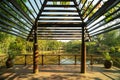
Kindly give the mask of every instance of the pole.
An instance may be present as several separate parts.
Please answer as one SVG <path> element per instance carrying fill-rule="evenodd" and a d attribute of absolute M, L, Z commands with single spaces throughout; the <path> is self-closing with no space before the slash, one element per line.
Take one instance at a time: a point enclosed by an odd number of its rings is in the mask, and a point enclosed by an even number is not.
<path fill-rule="evenodd" d="M 81 73 L 85 73 L 86 71 L 86 52 L 85 39 L 85 28 L 84 30 L 85 25 L 83 25 L 82 28 L 82 43 L 81 56 Z"/>
<path fill-rule="evenodd" d="M 38 59 L 39 54 L 38 53 L 38 48 L 37 35 L 37 24 L 35 24 L 34 29 L 34 44 L 33 42 L 34 47 L 33 58 L 33 73 L 38 73 L 39 72 Z"/>

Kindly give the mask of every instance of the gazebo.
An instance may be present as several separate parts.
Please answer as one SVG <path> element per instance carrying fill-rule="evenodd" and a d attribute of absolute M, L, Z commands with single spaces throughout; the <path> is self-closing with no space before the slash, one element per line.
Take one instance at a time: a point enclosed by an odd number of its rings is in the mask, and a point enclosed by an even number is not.
<path fill-rule="evenodd" d="M 20 37 L 24 38 L 28 41 L 33 41 L 34 43 L 34 49 L 33 58 L 34 56 L 33 63 L 34 67 L 33 68 L 33 72 L 36 73 L 39 71 L 38 66 L 37 57 L 38 59 L 38 47 L 37 40 L 81 40 L 82 42 L 81 62 L 81 73 L 85 73 L 86 71 L 86 52 L 85 41 L 91 41 L 91 37 L 93 37 L 100 34 L 108 32 L 112 30 L 119 29 L 120 25 L 120 0 L 27 0 L 26 2 L 23 0 L 0 0 L 0 31 Z"/>

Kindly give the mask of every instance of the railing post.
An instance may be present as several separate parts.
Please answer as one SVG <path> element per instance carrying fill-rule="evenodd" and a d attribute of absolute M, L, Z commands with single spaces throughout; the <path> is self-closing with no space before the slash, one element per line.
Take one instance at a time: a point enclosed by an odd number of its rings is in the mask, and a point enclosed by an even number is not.
<path fill-rule="evenodd" d="M 93 55 L 90 55 L 90 65 L 93 65 Z"/>
<path fill-rule="evenodd" d="M 75 59 L 75 61 L 74 65 L 78 64 L 75 62 L 77 62 L 76 57 L 76 55 L 74 55 Z"/>
<path fill-rule="evenodd" d="M 42 67 L 44 64 L 44 55 L 42 53 Z"/>
<path fill-rule="evenodd" d="M 58 65 L 60 65 L 60 55 L 58 55 Z"/>
<path fill-rule="evenodd" d="M 25 61 L 24 65 L 26 66 L 27 63 L 26 60 L 27 55 L 25 55 Z"/>

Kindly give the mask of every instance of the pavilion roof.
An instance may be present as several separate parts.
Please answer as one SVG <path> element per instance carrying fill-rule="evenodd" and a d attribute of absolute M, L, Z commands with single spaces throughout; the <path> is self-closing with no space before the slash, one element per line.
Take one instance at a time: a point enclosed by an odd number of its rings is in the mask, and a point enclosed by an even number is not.
<path fill-rule="evenodd" d="M 34 29 L 37 24 L 37 35 L 38 39 L 42 39 L 42 40 L 46 39 L 59 40 L 77 40 L 81 39 L 82 31 L 82 27 L 84 27 L 85 31 L 84 31 L 86 40 L 87 39 L 89 39 L 94 36 L 113 30 L 118 29 L 120 28 L 120 0 L 27 0 L 27 2 L 24 2 L 24 0 L 0 0 L 0 31 L 4 32 L 17 36 L 21 37 L 27 40 L 31 40 L 33 39 Z"/>

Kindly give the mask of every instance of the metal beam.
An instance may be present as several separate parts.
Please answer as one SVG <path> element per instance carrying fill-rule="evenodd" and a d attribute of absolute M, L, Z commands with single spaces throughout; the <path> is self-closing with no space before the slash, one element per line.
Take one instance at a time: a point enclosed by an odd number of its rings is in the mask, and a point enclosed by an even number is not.
<path fill-rule="evenodd" d="M 111 16 L 117 13 L 120 9 L 120 8 L 118 9 L 112 13 L 109 14 L 104 18 L 90 27 L 88 29 L 92 28 L 96 25 L 102 22 L 103 21 L 104 21 Z M 89 25 L 88 24 L 88 26 L 89 26 Z"/>
<path fill-rule="evenodd" d="M 116 30 L 114 29 L 119 29 L 120 27 L 120 23 L 116 24 L 115 24 L 108 27 L 95 32 L 91 33 L 91 36 L 95 36 L 100 34 L 105 33 L 109 31 Z"/>
<path fill-rule="evenodd" d="M 63 18 L 39 18 L 39 21 L 44 20 L 44 21 L 47 20 L 52 20 L 61 21 L 59 20 L 66 21 L 70 21 L 68 20 L 75 21 L 79 21 L 80 19 L 67 18 L 61 19 Z"/>
<path fill-rule="evenodd" d="M 120 0 L 109 0 L 95 13 L 94 13 L 92 17 L 90 17 L 86 23 L 89 25 L 90 24 L 100 17 L 101 16 L 108 11 L 113 7 L 119 3 L 120 1 Z"/>
<path fill-rule="evenodd" d="M 4 7 L 0 5 L 0 8 L 10 15 L 17 20 L 28 28 L 30 29 L 30 27 L 28 27 L 28 25 L 19 19 L 14 15 L 15 14 L 7 10 L 7 9 L 4 5 Z M 24 29 L 25 29 L 25 28 L 24 27 Z"/>
<path fill-rule="evenodd" d="M 52 8 L 59 7 L 75 7 L 75 5 L 47 5 L 44 7 L 54 7 Z"/>
<path fill-rule="evenodd" d="M 0 15 L 3 19 L 2 21 L 2 19 L 0 19 L 1 22 L 14 28 L 24 32 L 23 30 L 26 30 L 21 27 L 24 27 L 20 25 L 16 22 L 9 18 L 4 15 L 5 14 L 0 13 Z M 14 24 L 15 25 L 11 25 L 10 23 L 4 21 L 5 18 L 6 21 L 7 20 L 11 21 L 10 22 Z M 28 31 L 27 29 L 26 31 Z M 15 26 L 16 25 L 18 26 Z M 21 30 L 21 28 L 22 28 L 22 29 Z"/>
<path fill-rule="evenodd" d="M 41 14 L 42 18 L 43 16 L 48 17 L 79 17 L 79 15 L 73 14 L 72 15 L 66 14 Z"/>
<path fill-rule="evenodd" d="M 75 10 L 43 10 L 43 12 L 78 12 Z"/>
<path fill-rule="evenodd" d="M 31 23 L 33 23 L 31 18 L 21 9 L 18 3 L 14 0 L 9 0 L 9 2 L 11 2 L 14 6 L 14 7 L 20 11 Z"/>
<path fill-rule="evenodd" d="M 21 14 L 16 10 L 18 9 L 16 9 L 4 0 L 4 2 L 10 9 L 11 7 L 11 11 L 12 10 L 17 14 L 23 19 L 30 25 L 32 26 L 32 24 L 26 17 L 22 17 L 25 16 Z"/>
<path fill-rule="evenodd" d="M 48 1 L 44 0 L 43 5 L 40 6 L 42 6 L 41 9 L 40 9 L 36 19 L 35 20 L 35 25 L 38 24 L 38 20 L 42 13 L 46 4 L 48 3 L 46 2 Z M 33 25 L 31 30 L 27 38 L 27 40 L 29 40 L 29 36 L 33 34 L 32 33 L 34 29 L 34 25 Z"/>
<path fill-rule="evenodd" d="M 88 13 L 88 15 L 87 13 L 84 19 L 83 17 L 84 21 L 92 12 L 101 2 L 103 0 L 99 0 L 94 6 Z"/>
<path fill-rule="evenodd" d="M 101 24 L 96 27 L 92 28 L 91 30 L 87 30 L 90 32 L 97 29 L 102 26 L 118 18 L 120 18 L 120 14 L 114 17 L 110 20 L 106 22 L 105 22 L 102 24 Z"/>

